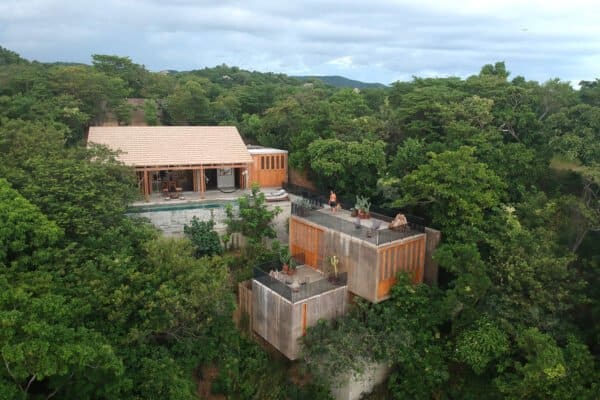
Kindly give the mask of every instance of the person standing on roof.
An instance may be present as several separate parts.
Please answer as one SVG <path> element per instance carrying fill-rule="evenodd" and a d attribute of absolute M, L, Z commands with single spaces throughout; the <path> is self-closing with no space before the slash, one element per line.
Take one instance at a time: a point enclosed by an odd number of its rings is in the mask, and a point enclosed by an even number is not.
<path fill-rule="evenodd" d="M 332 189 L 330 192 L 329 200 L 329 204 L 332 212 L 336 212 L 337 202 L 337 198 L 336 194 Z"/>

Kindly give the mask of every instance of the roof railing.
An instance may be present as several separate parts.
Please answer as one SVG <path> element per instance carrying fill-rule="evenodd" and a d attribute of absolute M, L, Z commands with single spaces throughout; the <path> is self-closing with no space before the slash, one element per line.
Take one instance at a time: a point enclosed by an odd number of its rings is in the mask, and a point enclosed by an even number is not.
<path fill-rule="evenodd" d="M 349 221 L 334 214 L 322 211 L 322 208 L 317 208 L 301 200 L 300 202 L 292 202 L 290 214 L 307 219 L 311 222 L 371 243 L 377 246 L 403 239 L 425 232 L 425 226 L 417 223 L 412 222 L 407 218 L 408 223 L 405 227 L 393 230 L 383 227 L 385 222 L 390 222 L 394 219 L 388 217 L 382 218 L 378 215 L 370 214 L 374 218 L 368 219 L 359 219 L 358 216 L 354 222 Z"/>
<path fill-rule="evenodd" d="M 264 285 L 289 301 L 294 303 L 325 292 L 342 287 L 347 285 L 347 273 L 339 273 L 336 277 L 323 275 L 321 279 L 310 281 L 298 282 L 298 287 L 293 287 L 294 275 L 287 275 L 281 271 L 281 264 L 278 260 L 274 260 L 255 266 L 253 272 L 253 279 Z"/>

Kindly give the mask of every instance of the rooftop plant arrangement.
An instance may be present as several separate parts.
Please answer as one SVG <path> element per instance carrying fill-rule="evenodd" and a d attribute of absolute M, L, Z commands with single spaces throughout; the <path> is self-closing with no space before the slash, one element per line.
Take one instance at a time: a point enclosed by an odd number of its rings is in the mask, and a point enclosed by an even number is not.
<path fill-rule="evenodd" d="M 358 211 L 358 216 L 363 219 L 368 218 L 370 217 L 369 210 L 370 212 L 371 203 L 368 199 L 368 198 L 361 196 L 356 196 L 356 200 L 355 207 Z"/>
<path fill-rule="evenodd" d="M 312 209 L 312 205 L 310 201 L 309 200 L 305 198 L 300 198 L 302 199 L 294 200 L 293 203 L 296 208 L 298 215 L 304 216 L 307 215 L 308 211 Z"/>
<path fill-rule="evenodd" d="M 334 277 L 337 278 L 338 276 L 338 271 L 339 259 L 336 255 L 332 255 L 327 258 L 327 259 L 330 265 L 333 269 L 334 273 Z"/>
<path fill-rule="evenodd" d="M 282 270 L 286 273 L 290 274 L 290 275 L 294 273 L 297 266 L 297 262 L 292 256 L 290 251 L 288 247 L 285 246 L 280 248 L 279 253 L 279 258 L 282 265 Z"/>

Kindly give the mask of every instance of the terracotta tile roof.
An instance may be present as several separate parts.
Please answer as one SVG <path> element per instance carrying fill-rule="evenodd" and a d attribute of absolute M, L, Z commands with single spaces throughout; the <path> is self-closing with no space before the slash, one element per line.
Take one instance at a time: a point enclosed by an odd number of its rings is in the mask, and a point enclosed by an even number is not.
<path fill-rule="evenodd" d="M 102 144 L 114 150 L 120 150 L 119 159 L 127 165 L 136 166 L 164 166 L 243 163 L 251 163 L 252 159 L 236 128 L 232 126 L 157 126 L 134 127 L 113 126 L 109 127 L 91 127 L 89 131 L 88 143 Z"/>

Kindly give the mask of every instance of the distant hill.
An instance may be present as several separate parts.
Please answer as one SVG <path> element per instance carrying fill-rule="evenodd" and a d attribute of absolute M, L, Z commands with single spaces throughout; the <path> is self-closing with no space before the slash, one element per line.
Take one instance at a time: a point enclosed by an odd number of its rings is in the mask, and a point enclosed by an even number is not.
<path fill-rule="evenodd" d="M 293 77 L 304 81 L 308 80 L 312 80 L 314 79 L 319 80 L 329 85 L 340 88 L 357 88 L 361 89 L 366 88 L 383 88 L 388 86 L 380 83 L 368 83 L 360 81 L 350 79 L 340 76 L 295 76 Z"/>

